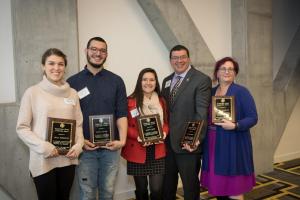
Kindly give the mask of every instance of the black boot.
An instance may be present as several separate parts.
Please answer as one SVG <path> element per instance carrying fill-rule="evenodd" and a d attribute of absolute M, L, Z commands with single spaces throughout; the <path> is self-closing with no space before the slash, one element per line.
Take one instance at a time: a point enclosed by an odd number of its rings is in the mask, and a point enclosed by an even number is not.
<path fill-rule="evenodd" d="M 135 192 L 136 200 L 149 200 L 148 194 L 148 190 L 147 192 L 143 192 L 139 191 L 136 190 Z"/>

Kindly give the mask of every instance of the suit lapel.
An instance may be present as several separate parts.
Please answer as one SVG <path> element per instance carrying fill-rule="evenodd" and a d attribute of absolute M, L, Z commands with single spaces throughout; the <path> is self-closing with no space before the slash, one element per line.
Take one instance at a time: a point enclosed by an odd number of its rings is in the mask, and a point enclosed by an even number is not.
<path fill-rule="evenodd" d="M 175 73 L 172 74 L 166 79 L 165 84 L 163 87 L 164 87 L 163 90 L 165 95 L 164 95 L 167 101 L 169 102 L 170 90 L 172 80 Z"/>
<path fill-rule="evenodd" d="M 192 76 L 194 73 L 194 69 L 192 66 L 191 68 L 186 75 L 182 81 L 174 98 L 174 105 L 176 101 L 181 94 L 189 84 L 189 83 L 191 80 Z"/>

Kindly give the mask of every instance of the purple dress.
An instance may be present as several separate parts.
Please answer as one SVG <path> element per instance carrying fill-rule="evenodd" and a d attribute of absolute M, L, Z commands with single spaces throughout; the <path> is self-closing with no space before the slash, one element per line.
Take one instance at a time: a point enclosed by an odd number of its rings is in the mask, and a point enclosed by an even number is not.
<path fill-rule="evenodd" d="M 209 151 L 208 163 L 209 169 L 208 171 L 202 169 L 200 179 L 201 186 L 207 188 L 210 195 L 217 196 L 233 196 L 243 194 L 247 192 L 252 190 L 253 186 L 255 186 L 255 177 L 254 173 L 248 176 L 245 175 L 233 176 L 216 175 L 214 169 L 215 163 L 214 161 L 215 153 L 216 129 L 216 127 L 212 124 L 211 119 L 211 105 L 209 111 L 208 132 L 207 132 Z"/>

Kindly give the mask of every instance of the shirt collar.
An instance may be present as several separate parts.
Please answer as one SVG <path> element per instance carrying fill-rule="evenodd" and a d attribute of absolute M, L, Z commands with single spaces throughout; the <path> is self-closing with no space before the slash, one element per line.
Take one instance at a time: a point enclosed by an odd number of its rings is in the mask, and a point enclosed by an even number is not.
<path fill-rule="evenodd" d="M 87 66 L 86 64 L 83 70 L 86 75 L 90 75 L 94 76 L 93 73 L 88 70 Z M 104 73 L 105 69 L 103 68 L 101 71 L 96 74 L 97 75 L 102 75 Z"/>

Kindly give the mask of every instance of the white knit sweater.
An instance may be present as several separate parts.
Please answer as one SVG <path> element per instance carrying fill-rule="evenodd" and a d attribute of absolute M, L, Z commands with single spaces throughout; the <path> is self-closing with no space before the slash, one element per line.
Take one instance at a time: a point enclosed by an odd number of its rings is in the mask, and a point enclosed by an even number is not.
<path fill-rule="evenodd" d="M 83 120 L 77 93 L 74 89 L 70 88 L 69 84 L 65 82 L 62 86 L 58 86 L 48 81 L 48 79 L 44 76 L 41 82 L 27 89 L 22 97 L 16 130 L 20 139 L 30 148 L 30 155 L 29 168 L 33 177 L 41 175 L 48 172 L 54 168 L 68 166 L 73 164 L 78 165 L 78 159 L 74 159 L 72 160 L 62 155 L 57 157 L 49 158 L 48 157 L 54 149 L 56 147 L 47 141 L 47 121 L 48 117 L 68 119 L 76 119 L 75 145 L 72 147 L 78 155 L 82 152 L 82 148 L 84 141 L 82 127 L 82 122 Z"/>

